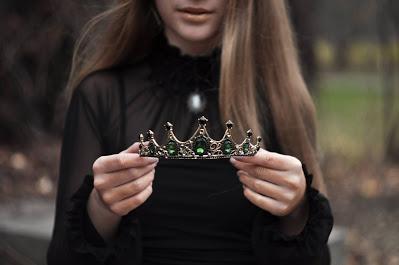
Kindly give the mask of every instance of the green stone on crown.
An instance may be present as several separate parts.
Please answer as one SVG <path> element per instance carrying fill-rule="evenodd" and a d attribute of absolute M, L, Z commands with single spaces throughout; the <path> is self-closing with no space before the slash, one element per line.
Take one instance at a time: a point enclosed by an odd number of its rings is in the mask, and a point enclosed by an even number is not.
<path fill-rule="evenodd" d="M 227 155 L 231 154 L 234 150 L 235 149 L 234 145 L 232 141 L 228 139 L 227 139 L 223 141 L 222 148 L 222 152 L 226 155 Z"/>
<path fill-rule="evenodd" d="M 247 154 L 249 152 L 250 148 L 250 144 L 247 142 L 243 144 L 242 147 L 244 154 Z"/>
<path fill-rule="evenodd" d="M 176 142 L 172 140 L 170 140 L 167 144 L 166 149 L 167 147 L 167 151 L 170 156 L 175 156 L 177 155 L 179 150 L 178 146 Z"/>
<path fill-rule="evenodd" d="M 193 146 L 195 154 L 199 155 L 200 156 L 206 155 L 208 151 L 208 143 L 206 138 L 202 136 L 200 136 L 196 138 L 194 142 L 194 146 Z"/>

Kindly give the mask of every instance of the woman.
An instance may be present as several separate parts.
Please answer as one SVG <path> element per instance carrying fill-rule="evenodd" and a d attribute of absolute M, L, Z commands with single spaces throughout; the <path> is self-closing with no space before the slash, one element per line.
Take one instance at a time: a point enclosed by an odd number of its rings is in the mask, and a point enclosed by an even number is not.
<path fill-rule="evenodd" d="M 314 107 L 301 75 L 285 5 L 281 0 L 249 1 L 221 0 L 118 0 L 115 6 L 91 20 L 76 48 L 69 85 L 73 92 L 66 120 L 62 150 L 54 232 L 48 252 L 48 264 L 323 264 L 329 264 L 328 238 L 333 220 L 317 159 Z M 209 119 L 208 131 L 212 138 L 219 139 L 223 136 L 225 120 L 234 120 L 233 138 L 239 143 L 246 129 L 250 128 L 264 139 L 262 147 L 255 156 L 210 160 L 170 160 L 138 156 L 137 136 L 151 128 L 160 143 L 165 137 L 164 123 L 170 121 L 178 138 L 185 141 L 194 133 L 198 117 L 203 115 Z"/>

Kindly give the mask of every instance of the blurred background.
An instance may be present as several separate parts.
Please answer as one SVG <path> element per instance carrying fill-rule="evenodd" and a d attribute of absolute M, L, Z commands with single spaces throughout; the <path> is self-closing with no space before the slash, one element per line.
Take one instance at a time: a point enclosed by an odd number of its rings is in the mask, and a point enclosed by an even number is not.
<path fill-rule="evenodd" d="M 399 265 L 399 35 L 399 0 L 290 0 L 290 12 L 295 28 L 304 74 L 318 109 L 318 136 L 322 157 L 322 167 L 335 217 L 336 228 L 330 243 L 333 249 L 333 264 L 356 265 Z M 67 103 L 63 94 L 70 66 L 73 45 L 84 23 L 94 14 L 104 9 L 109 1 L 101 0 L 38 0 L 34 1 L 12 0 L 0 0 L 0 264 L 44 264 L 45 249 L 51 233 L 58 172 L 58 164 L 63 124 Z"/>

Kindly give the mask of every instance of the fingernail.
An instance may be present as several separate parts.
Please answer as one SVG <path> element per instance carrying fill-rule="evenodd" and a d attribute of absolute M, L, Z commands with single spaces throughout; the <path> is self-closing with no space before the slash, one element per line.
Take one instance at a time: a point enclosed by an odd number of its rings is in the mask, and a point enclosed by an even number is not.
<path fill-rule="evenodd" d="M 237 172 L 238 175 L 243 175 L 245 172 L 241 170 L 240 170 L 238 171 Z"/>
<path fill-rule="evenodd" d="M 155 163 L 155 162 L 158 163 L 159 162 L 159 158 L 153 157 L 149 157 L 150 161 L 150 162 Z"/>
<path fill-rule="evenodd" d="M 236 161 L 237 160 L 233 157 L 231 157 L 230 160 L 231 163 L 235 163 Z"/>
<path fill-rule="evenodd" d="M 242 182 L 243 180 L 243 175 L 238 175 L 239 180 Z"/>

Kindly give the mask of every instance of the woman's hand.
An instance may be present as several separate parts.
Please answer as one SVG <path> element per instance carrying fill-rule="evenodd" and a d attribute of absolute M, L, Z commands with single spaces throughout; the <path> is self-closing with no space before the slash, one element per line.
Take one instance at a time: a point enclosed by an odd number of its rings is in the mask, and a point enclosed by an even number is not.
<path fill-rule="evenodd" d="M 155 168 L 158 162 L 158 158 L 140 157 L 138 153 L 140 143 L 136 142 L 127 149 L 118 154 L 99 157 L 93 164 L 94 186 L 94 191 L 97 198 L 102 205 L 115 214 L 119 216 L 125 215 L 145 202 L 152 193 L 152 184 L 155 172 Z"/>
<path fill-rule="evenodd" d="M 158 158 L 140 157 L 138 153 L 140 143 L 136 142 L 127 149 L 118 154 L 99 157 L 93 164 L 94 186 L 89 198 L 87 206 L 87 211 L 90 218 L 96 229 L 103 238 L 108 240 L 115 235 L 117 227 L 121 218 L 122 217 L 142 204 L 148 199 L 152 192 L 152 184 L 155 172 L 155 168 L 158 162 Z"/>
<path fill-rule="evenodd" d="M 239 170 L 237 174 L 244 187 L 244 194 L 252 203 L 274 215 L 289 219 L 292 217 L 306 214 L 306 202 L 305 198 L 306 182 L 301 161 L 295 157 L 267 151 L 261 148 L 255 156 L 235 156 L 229 160 Z"/>

